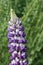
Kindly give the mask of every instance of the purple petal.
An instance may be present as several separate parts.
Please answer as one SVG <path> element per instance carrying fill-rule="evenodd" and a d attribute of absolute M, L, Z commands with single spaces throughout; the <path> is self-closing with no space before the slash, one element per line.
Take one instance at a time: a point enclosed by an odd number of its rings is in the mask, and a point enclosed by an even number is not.
<path fill-rule="evenodd" d="M 24 39 L 23 38 L 22 43 L 26 43 L 26 40 Z"/>
<path fill-rule="evenodd" d="M 22 40 L 18 40 L 18 43 L 22 43 Z"/>
<path fill-rule="evenodd" d="M 11 56 L 10 59 L 11 60 L 12 60 L 16 57 Z"/>
<path fill-rule="evenodd" d="M 11 63 L 8 65 L 13 65 Z"/>
<path fill-rule="evenodd" d="M 19 60 L 16 56 L 15 60 L 17 65 L 19 65 Z"/>
<path fill-rule="evenodd" d="M 20 46 L 19 45 L 17 46 L 16 44 L 16 51 L 19 51 L 20 50 Z"/>
<path fill-rule="evenodd" d="M 20 31 L 24 31 L 24 27 L 23 26 L 19 26 L 18 28 Z"/>
<path fill-rule="evenodd" d="M 19 41 L 18 39 L 18 43 L 26 43 L 26 40 L 24 40 L 20 39 Z"/>
<path fill-rule="evenodd" d="M 11 48 L 13 46 L 10 44 L 8 44 L 8 47 Z"/>
<path fill-rule="evenodd" d="M 12 48 L 10 48 L 9 51 L 11 53 L 15 50 Z"/>
<path fill-rule="evenodd" d="M 20 46 L 20 50 L 22 51 L 26 51 L 26 46 Z"/>
<path fill-rule="evenodd" d="M 18 56 L 18 58 L 21 59 L 21 53 L 19 51 Z"/>
<path fill-rule="evenodd" d="M 24 65 L 22 61 L 21 60 L 20 65 Z"/>
<path fill-rule="evenodd" d="M 11 63 L 8 65 L 17 65 L 15 64 L 11 64 Z"/>
<path fill-rule="evenodd" d="M 15 45 L 10 45 L 13 43 L 7 45 L 9 46 L 7 47 L 11 48 L 15 48 L 16 46 L 17 45 L 13 46 Z"/>
<path fill-rule="evenodd" d="M 17 55 L 17 52 L 14 51 L 12 54 L 13 57 L 17 57 L 18 53 Z"/>
<path fill-rule="evenodd" d="M 25 65 L 22 63 L 20 63 L 20 65 Z"/>
<path fill-rule="evenodd" d="M 16 29 L 16 35 L 20 34 L 19 33 L 19 29 Z"/>
<path fill-rule="evenodd" d="M 19 35 L 23 37 L 27 36 L 26 35 L 24 32 L 20 31 L 19 30 Z"/>
<path fill-rule="evenodd" d="M 24 37 L 27 35 L 24 33 L 21 35 Z"/>
<path fill-rule="evenodd" d="M 15 24 L 14 27 L 15 28 L 17 28 Z"/>
<path fill-rule="evenodd" d="M 14 40 L 9 39 L 9 43 L 12 43 L 16 41 Z"/>
<path fill-rule="evenodd" d="M 8 28 L 8 31 L 11 32 L 15 29 Z"/>
<path fill-rule="evenodd" d="M 28 64 L 27 60 L 25 63 L 24 61 L 24 65 L 28 65 Z"/>
<path fill-rule="evenodd" d="M 12 34 L 8 33 L 8 38 L 13 37 L 14 37 L 14 34 Z"/>
<path fill-rule="evenodd" d="M 19 36 L 19 32 L 14 33 L 18 36 Z"/>
<path fill-rule="evenodd" d="M 23 59 L 27 58 L 27 54 L 25 53 L 23 53 L 21 57 L 23 58 L 21 59 Z"/>
<path fill-rule="evenodd" d="M 10 42 L 8 43 L 18 43 L 18 40 L 14 39 L 13 41 L 12 39 L 8 41 Z"/>

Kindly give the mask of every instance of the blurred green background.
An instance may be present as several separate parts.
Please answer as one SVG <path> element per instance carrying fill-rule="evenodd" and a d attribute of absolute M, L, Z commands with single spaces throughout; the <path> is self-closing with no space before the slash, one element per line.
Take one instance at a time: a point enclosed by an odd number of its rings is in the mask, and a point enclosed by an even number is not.
<path fill-rule="evenodd" d="M 8 46 L 7 48 L 8 44 L 8 40 L 7 35 L 8 31 L 7 30 L 8 26 L 8 22 L 10 19 L 10 9 L 13 8 L 16 14 L 20 19 L 21 20 L 23 25 L 25 29 L 26 34 L 27 44 L 26 42 L 27 47 L 28 59 L 29 65 L 43 65 L 43 0 L 0 0 L 0 65 L 8 65 L 10 61 L 9 59 L 10 55 L 8 52 Z"/>

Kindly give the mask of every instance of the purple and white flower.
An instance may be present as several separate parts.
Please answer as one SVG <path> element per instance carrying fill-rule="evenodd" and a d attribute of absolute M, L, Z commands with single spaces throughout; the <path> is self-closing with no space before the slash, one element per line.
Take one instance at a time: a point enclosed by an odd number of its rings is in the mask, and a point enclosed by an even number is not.
<path fill-rule="evenodd" d="M 11 58 L 10 56 L 11 63 L 8 65 L 28 65 L 27 60 L 26 62 L 27 57 L 26 48 L 25 42 L 26 43 L 25 37 L 26 35 L 24 31 L 24 26 L 23 28 L 21 21 L 17 18 L 19 17 L 15 17 L 14 19 L 9 21 L 8 26 L 8 34 L 9 44 L 8 45 L 9 49 L 9 53 L 11 53 Z"/>

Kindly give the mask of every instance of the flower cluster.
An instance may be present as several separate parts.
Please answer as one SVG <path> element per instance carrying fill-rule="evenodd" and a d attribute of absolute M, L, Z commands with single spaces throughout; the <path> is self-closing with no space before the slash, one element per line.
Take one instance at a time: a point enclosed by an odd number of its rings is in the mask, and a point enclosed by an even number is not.
<path fill-rule="evenodd" d="M 9 46 L 9 51 L 11 54 L 11 58 L 10 56 L 11 63 L 8 65 L 27 65 L 28 64 L 27 60 L 26 47 L 25 43 L 26 43 L 25 37 L 24 28 L 22 25 L 21 21 L 16 17 L 13 19 L 15 20 L 9 21 L 8 26 L 8 37 L 9 41 L 8 48 Z"/>

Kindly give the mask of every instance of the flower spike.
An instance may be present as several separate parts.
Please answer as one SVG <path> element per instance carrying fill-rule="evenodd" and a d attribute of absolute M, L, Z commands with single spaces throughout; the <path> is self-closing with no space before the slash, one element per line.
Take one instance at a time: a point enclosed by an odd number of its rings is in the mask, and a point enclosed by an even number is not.
<path fill-rule="evenodd" d="M 8 36 L 9 42 L 8 46 L 9 50 L 9 53 L 11 53 L 11 58 L 10 56 L 11 63 L 8 65 L 28 65 L 27 58 L 26 47 L 25 43 L 26 44 L 25 36 L 26 36 L 24 31 L 24 27 L 23 27 L 21 22 L 17 16 L 15 14 L 11 8 L 11 19 L 8 23 Z"/>

